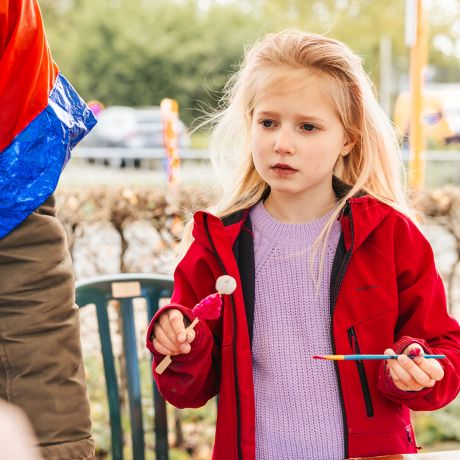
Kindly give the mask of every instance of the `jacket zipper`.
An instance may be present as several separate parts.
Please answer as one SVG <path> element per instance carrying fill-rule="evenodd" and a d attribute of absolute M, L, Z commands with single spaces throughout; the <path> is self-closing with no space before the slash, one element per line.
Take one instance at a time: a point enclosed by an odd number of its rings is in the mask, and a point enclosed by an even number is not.
<path fill-rule="evenodd" d="M 350 222 L 352 234 L 352 242 L 351 247 L 342 261 L 337 261 L 340 262 L 339 270 L 333 280 L 331 280 L 330 297 L 331 324 L 330 329 L 332 350 L 332 354 L 336 354 L 336 347 L 334 338 L 333 323 L 333 317 L 337 299 L 340 288 L 351 257 L 354 241 L 354 232 L 352 222 L 351 208 L 348 202 L 347 204 L 344 213 L 349 209 L 350 217 Z M 341 383 L 338 365 L 337 361 L 334 361 L 334 367 L 336 374 L 340 396 L 341 410 L 343 423 L 344 437 L 344 449 L 345 453 L 344 458 L 348 458 L 348 428 L 344 403 L 343 391 Z M 343 244 L 343 234 L 339 241 L 339 245 Z M 334 265 L 336 262 L 334 258 Z"/>
<path fill-rule="evenodd" d="M 408 426 L 406 426 L 405 430 L 408 442 L 414 447 L 418 450 L 421 450 L 422 448 L 421 446 L 417 446 L 413 439 L 411 434 L 410 427 Z"/>
<path fill-rule="evenodd" d="M 241 431 L 241 406 L 239 394 L 238 372 L 237 367 L 237 359 L 236 340 L 237 334 L 236 309 L 234 295 L 230 296 L 231 300 L 233 325 L 233 358 L 234 370 L 235 390 L 237 425 L 237 442 L 238 460 L 242 460 Z M 224 275 L 228 275 L 228 273 L 223 262 L 218 253 L 211 236 L 208 225 L 208 216 L 204 213 L 204 222 L 207 236 L 219 265 Z"/>
<path fill-rule="evenodd" d="M 368 417 L 373 417 L 374 411 L 367 378 L 363 361 L 355 361 L 359 375 L 362 390 L 365 403 L 366 411 Z M 354 327 L 350 327 L 348 330 L 348 335 L 349 341 L 353 351 L 353 353 L 360 354 L 360 350 L 356 333 Z"/>

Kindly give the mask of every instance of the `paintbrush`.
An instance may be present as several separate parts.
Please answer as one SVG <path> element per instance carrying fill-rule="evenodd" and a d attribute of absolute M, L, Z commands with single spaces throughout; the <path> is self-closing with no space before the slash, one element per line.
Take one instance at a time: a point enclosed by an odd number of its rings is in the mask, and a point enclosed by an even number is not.
<path fill-rule="evenodd" d="M 328 360 L 340 361 L 341 360 L 350 360 L 354 361 L 359 360 L 380 360 L 397 359 L 400 355 L 396 354 L 392 355 L 380 354 L 350 354 L 346 355 L 331 355 L 313 356 L 313 359 Z M 413 359 L 418 356 L 428 359 L 444 359 L 447 357 L 444 355 L 439 355 L 433 354 L 431 355 L 404 355 L 408 357 L 408 358 Z"/>

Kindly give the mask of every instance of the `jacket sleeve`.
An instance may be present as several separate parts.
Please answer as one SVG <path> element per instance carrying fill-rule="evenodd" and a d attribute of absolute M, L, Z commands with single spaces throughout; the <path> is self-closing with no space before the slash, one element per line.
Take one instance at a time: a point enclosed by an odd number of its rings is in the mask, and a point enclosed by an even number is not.
<path fill-rule="evenodd" d="M 457 321 L 448 314 L 444 287 L 435 265 L 433 252 L 429 243 L 412 222 L 402 221 L 402 228 L 395 228 L 395 257 L 399 298 L 399 309 L 398 320 L 395 332 L 395 343 L 393 347 L 396 353 L 400 353 L 411 343 L 419 343 L 427 354 L 445 354 L 447 358 L 439 361 L 444 371 L 444 377 L 431 388 L 427 388 L 417 392 L 408 392 L 400 390 L 393 383 L 386 362 L 382 362 L 379 375 L 379 389 L 389 398 L 414 410 L 433 410 L 443 407 L 452 401 L 460 391 L 460 327 Z"/>
<path fill-rule="evenodd" d="M 160 375 L 155 372 L 155 368 L 165 356 L 154 350 L 152 340 L 153 326 L 160 315 L 167 309 L 179 309 L 191 322 L 194 318 L 190 309 L 206 295 L 213 293 L 213 282 L 206 287 L 202 280 L 208 279 L 213 280 L 213 276 L 206 276 L 206 266 L 198 267 L 194 264 L 189 264 L 187 254 L 176 269 L 174 275 L 174 292 L 170 303 L 159 310 L 152 319 L 147 332 L 147 347 L 153 355 L 152 372 L 159 390 L 164 399 L 179 408 L 191 407 L 193 408 L 202 406 L 219 392 L 220 358 L 219 343 L 215 336 L 218 332 L 218 321 L 199 321 L 195 328 L 196 335 L 194 340 L 191 344 L 191 350 L 188 354 L 173 356 L 171 363 L 165 371 Z M 196 280 L 198 272 L 200 276 L 200 283 Z"/>

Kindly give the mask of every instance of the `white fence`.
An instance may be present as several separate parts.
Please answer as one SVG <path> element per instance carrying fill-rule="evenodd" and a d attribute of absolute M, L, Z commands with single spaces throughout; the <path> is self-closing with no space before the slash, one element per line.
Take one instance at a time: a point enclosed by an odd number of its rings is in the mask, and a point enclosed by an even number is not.
<path fill-rule="evenodd" d="M 75 159 L 87 160 L 92 163 L 102 164 L 117 168 L 121 166 L 134 167 L 142 169 L 156 170 L 163 169 L 163 162 L 166 161 L 165 153 L 163 148 L 130 149 L 128 148 L 93 148 L 77 147 L 74 151 L 72 157 Z M 443 185 L 450 184 L 460 185 L 460 150 L 458 151 L 428 151 L 425 153 L 426 167 L 426 179 L 425 186 L 428 188 L 442 187 Z M 194 165 L 205 164 L 209 163 L 209 152 L 205 149 L 180 149 L 180 157 L 183 163 L 193 169 Z M 402 155 L 404 162 L 407 166 L 409 153 L 403 150 Z"/>

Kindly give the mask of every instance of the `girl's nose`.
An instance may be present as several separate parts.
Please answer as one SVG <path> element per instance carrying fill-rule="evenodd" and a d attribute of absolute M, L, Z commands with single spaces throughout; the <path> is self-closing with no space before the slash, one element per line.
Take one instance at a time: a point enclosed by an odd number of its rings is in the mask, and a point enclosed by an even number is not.
<path fill-rule="evenodd" d="M 294 146 L 292 140 L 292 138 L 286 130 L 280 129 L 278 133 L 274 147 L 274 151 L 279 154 L 294 154 Z"/>

